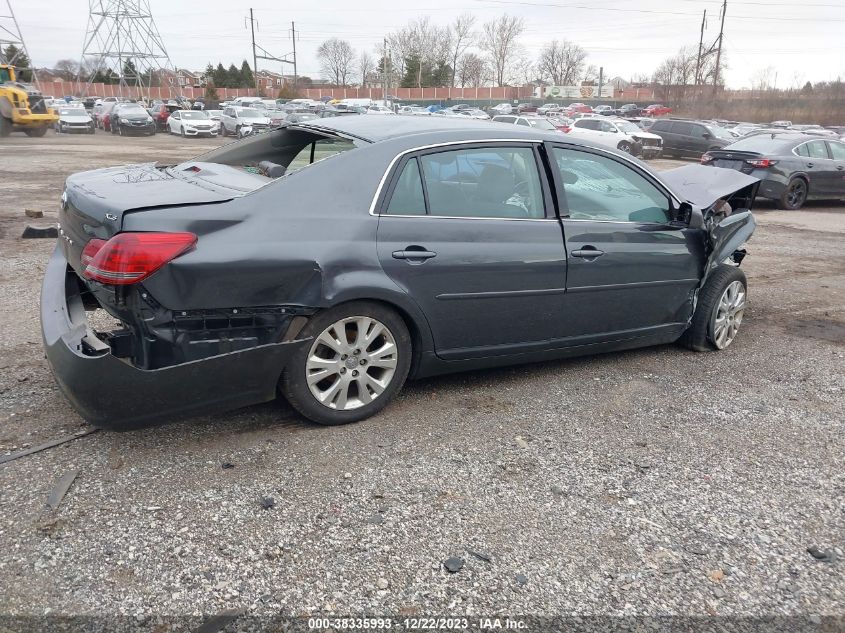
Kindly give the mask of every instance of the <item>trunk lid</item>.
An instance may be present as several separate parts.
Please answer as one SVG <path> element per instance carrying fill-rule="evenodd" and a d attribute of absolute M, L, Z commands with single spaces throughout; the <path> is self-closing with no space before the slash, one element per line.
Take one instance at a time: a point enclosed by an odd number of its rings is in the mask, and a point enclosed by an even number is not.
<path fill-rule="evenodd" d="M 730 150 L 720 149 L 722 150 L 711 150 L 707 152 L 712 158 L 708 165 L 716 167 L 731 169 L 739 171 L 743 173 L 749 174 L 754 170 L 753 166 L 748 164 L 746 161 L 759 159 L 765 156 L 759 152 Z"/>
<path fill-rule="evenodd" d="M 243 192 L 214 187 L 202 182 L 175 176 L 152 163 L 101 169 L 72 175 L 67 180 L 59 215 L 59 242 L 69 263 L 81 274 L 80 256 L 87 242 L 93 238 L 107 240 L 121 230 L 124 215 L 129 212 L 140 212 L 153 208 L 227 202 Z"/>

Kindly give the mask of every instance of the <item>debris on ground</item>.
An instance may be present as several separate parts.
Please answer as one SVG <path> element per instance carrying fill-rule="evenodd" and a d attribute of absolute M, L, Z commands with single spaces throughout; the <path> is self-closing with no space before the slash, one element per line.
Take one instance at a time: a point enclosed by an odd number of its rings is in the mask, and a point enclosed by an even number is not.
<path fill-rule="evenodd" d="M 450 557 L 443 562 L 444 567 L 451 573 L 455 573 L 459 571 L 463 568 L 464 564 L 463 558 L 455 557 Z"/>
<path fill-rule="evenodd" d="M 58 237 L 58 230 L 55 226 L 47 227 L 38 227 L 31 225 L 26 225 L 26 226 L 21 236 L 22 239 L 48 239 L 52 238 L 54 239 Z"/>
<path fill-rule="evenodd" d="M 40 218 L 44 217 L 43 211 L 39 210 L 32 209 L 26 208 L 24 211 L 26 217 L 35 218 Z"/>
<path fill-rule="evenodd" d="M 46 505 L 51 510 L 56 510 L 59 506 L 70 487 L 79 474 L 79 470 L 73 470 L 68 472 L 58 480 L 50 494 Z"/>
<path fill-rule="evenodd" d="M 83 431 L 38 445 L 30 448 L 6 455 L 0 457 L 0 464 L 7 463 L 28 455 L 35 453 L 72 441 L 99 431 L 96 427 Z"/>
<path fill-rule="evenodd" d="M 829 549 L 823 550 L 816 546 L 809 546 L 806 551 L 815 559 L 824 562 L 835 562 L 836 558 L 836 553 Z"/>
<path fill-rule="evenodd" d="M 261 504 L 262 508 L 266 510 L 275 507 L 275 501 L 273 497 L 265 496 L 261 498 Z"/>

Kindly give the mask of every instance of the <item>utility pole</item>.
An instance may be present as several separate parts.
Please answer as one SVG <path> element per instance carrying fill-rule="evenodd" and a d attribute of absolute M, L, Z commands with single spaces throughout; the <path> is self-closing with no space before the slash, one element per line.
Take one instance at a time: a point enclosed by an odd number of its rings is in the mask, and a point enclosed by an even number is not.
<path fill-rule="evenodd" d="M 383 52 L 382 63 L 383 69 L 382 84 L 383 88 L 382 101 L 386 104 L 388 73 L 387 48 L 387 41 L 385 37 L 383 40 Z"/>
<path fill-rule="evenodd" d="M 602 90 L 603 78 L 603 67 L 600 67 L 599 71 L 598 86 L 598 97 L 600 101 L 602 98 L 602 93 L 601 95 Z"/>
<path fill-rule="evenodd" d="M 255 42 L 255 32 L 254 27 L 255 21 L 253 15 L 253 10 L 254 9 L 250 8 L 250 16 L 249 18 L 250 22 L 253 58 L 253 73 L 254 83 L 256 91 L 256 96 L 258 93 L 257 61 L 256 45 Z"/>
<path fill-rule="evenodd" d="M 720 63 L 722 48 L 723 37 L 727 0 L 723 0 L 721 15 L 721 21 L 720 32 L 718 38 L 718 45 L 717 54 L 714 72 L 713 93 L 715 95 L 718 89 L 718 83 L 720 71 Z"/>
<path fill-rule="evenodd" d="M 700 75 L 702 62 L 703 42 L 704 33 L 706 21 L 706 8 L 703 13 L 703 16 L 701 24 L 700 37 L 696 67 L 695 76 L 695 84 L 697 88 L 700 84 Z"/>
<path fill-rule="evenodd" d="M 296 45 L 296 37 L 295 24 L 292 20 L 291 24 L 291 28 L 293 47 L 293 62 L 294 84 L 294 92 L 297 88 L 298 79 L 297 68 Z"/>

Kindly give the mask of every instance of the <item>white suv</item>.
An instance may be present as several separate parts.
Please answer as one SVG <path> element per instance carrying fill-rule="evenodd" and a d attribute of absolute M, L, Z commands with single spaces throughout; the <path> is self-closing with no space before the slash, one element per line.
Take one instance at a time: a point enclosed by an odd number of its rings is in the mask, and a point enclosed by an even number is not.
<path fill-rule="evenodd" d="M 662 138 L 658 135 L 645 132 L 633 123 L 620 119 L 610 119 L 603 117 L 589 117 L 574 120 L 569 128 L 569 135 L 626 152 L 633 155 L 641 155 L 644 159 L 659 157 L 662 152 Z"/>
<path fill-rule="evenodd" d="M 231 134 L 240 137 L 244 135 L 242 131 L 245 128 L 252 128 L 252 133 L 258 133 L 267 130 L 271 124 L 271 119 L 267 116 L 265 111 L 254 108 L 233 106 L 229 106 L 224 109 L 220 119 L 220 135 L 225 137 Z"/>

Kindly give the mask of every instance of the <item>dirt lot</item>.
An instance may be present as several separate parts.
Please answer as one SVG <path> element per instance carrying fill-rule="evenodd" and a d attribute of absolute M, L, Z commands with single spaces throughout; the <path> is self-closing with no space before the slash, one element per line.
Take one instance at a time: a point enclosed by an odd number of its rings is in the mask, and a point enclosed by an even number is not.
<path fill-rule="evenodd" d="M 304 422 L 281 402 L 125 434 L 101 432 L 0 466 L 0 614 L 122 614 L 152 628 L 156 614 L 201 616 L 232 608 L 248 614 L 533 615 L 718 615 L 823 617 L 845 615 L 845 252 L 845 207 L 814 204 L 799 212 L 781 212 L 763 201 L 746 263 L 751 303 L 738 340 L 723 353 L 695 354 L 673 346 L 432 379 L 409 384 L 398 401 L 374 419 L 344 428 L 323 428 Z M 41 140 L 17 135 L 1 140 L 0 235 L 0 456 L 88 428 L 59 394 L 42 354 L 37 310 L 40 280 L 53 242 L 48 240 L 21 241 L 25 207 L 45 211 L 44 225 L 52 224 L 65 177 L 71 172 L 127 162 L 178 161 L 217 145 L 219 141 L 168 137 L 125 139 L 103 134 L 60 138 L 50 134 Z M 44 505 L 59 478 L 73 470 L 80 472 L 57 511 Z M 441 563 L 452 555 L 465 560 L 462 570 L 448 574 Z M 820 561 L 807 552 L 812 546 L 828 554 Z M 264 509 L 261 497 L 273 497 L 275 507 Z M 660 160 L 654 165 L 663 170 L 679 163 Z"/>

